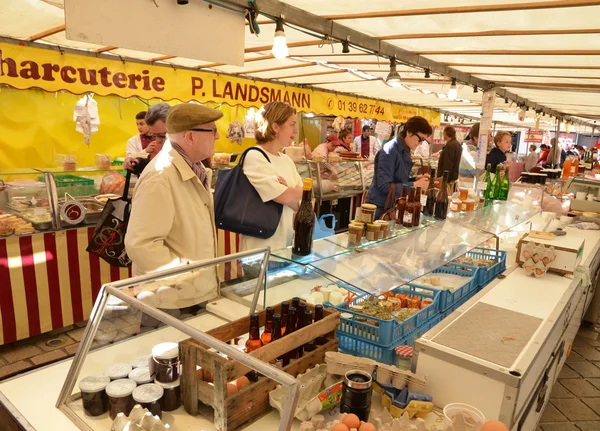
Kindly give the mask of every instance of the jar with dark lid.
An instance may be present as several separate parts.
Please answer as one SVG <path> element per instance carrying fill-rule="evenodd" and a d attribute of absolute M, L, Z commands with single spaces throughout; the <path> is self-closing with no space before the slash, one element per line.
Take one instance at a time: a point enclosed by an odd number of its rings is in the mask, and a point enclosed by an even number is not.
<path fill-rule="evenodd" d="M 369 373 L 359 370 L 351 370 L 345 374 L 342 385 L 342 395 L 340 409 L 340 413 L 352 413 L 358 416 L 361 421 L 368 421 L 371 406 L 372 384 L 372 379 Z"/>
<path fill-rule="evenodd" d="M 79 384 L 79 388 L 81 392 L 83 407 L 86 414 L 90 416 L 98 416 L 108 412 L 108 398 L 105 389 L 110 382 L 110 378 L 105 376 L 90 376 L 81 380 Z"/>
<path fill-rule="evenodd" d="M 157 381 L 154 382 L 158 385 L 161 386 L 164 391 L 164 394 L 161 400 L 161 406 L 162 410 L 168 412 L 173 411 L 179 408 L 181 404 L 180 383 L 180 378 L 175 381 L 170 383 L 164 383 Z"/>
<path fill-rule="evenodd" d="M 151 383 L 138 386 L 133 392 L 133 399 L 135 403 L 140 404 L 144 408 L 145 408 L 154 416 L 162 417 L 162 411 L 160 401 L 163 396 L 164 392 L 163 388 L 156 384 Z"/>
<path fill-rule="evenodd" d="M 135 382 L 129 379 L 121 379 L 110 382 L 106 387 L 106 393 L 108 397 L 109 416 L 113 421 L 118 413 L 124 413 L 127 417 L 134 406 L 134 402 L 132 394 L 137 386 Z"/>
<path fill-rule="evenodd" d="M 136 356 L 129 361 L 129 364 L 133 367 L 131 368 L 148 367 L 149 365 L 149 360 L 151 359 L 151 355 L 147 354 L 145 355 L 140 355 Z"/>
<path fill-rule="evenodd" d="M 137 385 L 141 385 L 145 384 L 152 383 L 154 380 L 150 373 L 149 366 L 144 366 L 146 367 L 141 367 L 133 369 L 129 374 L 129 379 L 134 381 Z"/>
<path fill-rule="evenodd" d="M 171 383 L 178 379 L 180 374 L 180 367 L 178 343 L 172 342 L 166 342 L 154 346 L 152 350 L 152 358 L 150 361 L 150 372 L 159 382 L 166 383 Z"/>
<path fill-rule="evenodd" d="M 123 363 L 116 363 L 111 365 L 110 365 L 105 368 L 103 374 L 108 377 L 109 377 L 111 381 L 122 379 L 127 379 L 129 374 L 132 370 L 131 364 Z"/>

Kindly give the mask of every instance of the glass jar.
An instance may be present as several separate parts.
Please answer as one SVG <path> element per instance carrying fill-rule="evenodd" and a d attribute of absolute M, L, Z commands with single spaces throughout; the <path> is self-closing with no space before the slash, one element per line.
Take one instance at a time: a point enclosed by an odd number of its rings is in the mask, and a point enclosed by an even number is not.
<path fill-rule="evenodd" d="M 379 240 L 380 233 L 380 229 L 381 230 L 379 225 L 374 223 L 368 223 L 366 229 L 366 237 L 368 241 L 375 241 Z"/>
<path fill-rule="evenodd" d="M 138 386 L 133 392 L 133 400 L 138 404 L 145 408 L 154 416 L 162 417 L 162 410 L 160 401 L 164 394 L 164 391 L 162 387 L 156 384 L 151 383 Z"/>
<path fill-rule="evenodd" d="M 374 221 L 375 217 L 375 213 L 377 208 L 376 205 L 370 204 L 362 204 L 361 207 L 361 220 L 365 223 L 371 223 Z"/>
<path fill-rule="evenodd" d="M 113 381 L 121 379 L 127 379 L 129 374 L 132 370 L 132 366 L 126 363 L 117 363 L 110 365 L 105 368 L 103 374 L 108 377 Z"/>
<path fill-rule="evenodd" d="M 360 244 L 362 240 L 364 232 L 364 225 L 359 225 L 351 222 L 348 228 L 348 239 L 349 243 L 356 244 Z"/>
<path fill-rule="evenodd" d="M 108 401 L 109 415 L 112 420 L 114 420 L 118 413 L 122 413 L 127 416 L 128 416 L 134 406 L 134 402 L 132 394 L 137 386 L 135 382 L 129 379 L 121 379 L 110 382 L 106 387 L 106 393 L 108 397 Z"/>
<path fill-rule="evenodd" d="M 131 368 L 148 367 L 149 365 L 149 361 L 151 357 L 152 356 L 147 354 L 145 355 L 140 355 L 136 356 L 129 361 L 129 364 L 133 367 Z"/>
<path fill-rule="evenodd" d="M 175 381 L 170 383 L 164 383 L 156 381 L 154 382 L 158 385 L 161 386 L 164 391 L 164 395 L 161 399 L 161 406 L 162 410 L 168 412 L 176 410 L 180 407 L 181 403 L 180 382 L 179 378 Z"/>
<path fill-rule="evenodd" d="M 79 384 L 79 388 L 81 392 L 83 407 L 86 414 L 90 416 L 98 416 L 108 412 L 108 398 L 105 389 L 110 382 L 110 378 L 105 376 L 90 376 L 81 380 Z"/>
<path fill-rule="evenodd" d="M 151 383 L 154 381 L 153 377 L 151 376 L 149 366 L 142 367 L 136 368 L 131 371 L 128 376 L 129 379 L 134 381 L 137 385 L 141 385 Z"/>
<path fill-rule="evenodd" d="M 166 342 L 154 346 L 152 350 L 152 360 L 150 360 L 150 372 L 159 382 L 166 383 L 171 383 L 178 379 L 180 375 L 180 367 L 178 343 L 172 342 Z"/>
<path fill-rule="evenodd" d="M 389 222 L 380 220 L 381 221 L 376 221 L 376 225 L 377 223 L 380 227 L 380 234 L 379 239 L 385 239 L 388 237 L 389 229 Z"/>
<path fill-rule="evenodd" d="M 450 211 L 455 212 L 460 212 L 462 207 L 462 201 L 459 199 L 453 198 L 449 206 Z"/>

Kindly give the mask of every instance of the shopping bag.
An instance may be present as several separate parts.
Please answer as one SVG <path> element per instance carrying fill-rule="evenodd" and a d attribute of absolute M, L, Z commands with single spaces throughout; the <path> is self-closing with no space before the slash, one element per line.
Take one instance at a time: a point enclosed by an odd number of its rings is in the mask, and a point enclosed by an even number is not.
<path fill-rule="evenodd" d="M 90 253 L 95 255 L 101 258 L 111 265 L 118 267 L 127 267 L 131 266 L 131 261 L 126 253 L 125 244 L 125 236 L 129 219 L 131 207 L 131 201 L 128 195 L 131 175 L 131 172 L 127 171 L 125 185 L 122 197 L 115 199 L 108 200 L 93 233 L 92 238 L 86 250 Z"/>
<path fill-rule="evenodd" d="M 257 147 L 253 147 L 244 151 L 237 166 L 229 170 L 220 170 L 217 181 L 214 196 L 215 220 L 217 228 L 249 236 L 267 239 L 273 236 L 277 230 L 283 209 L 282 205 L 273 201 L 263 202 L 259 194 L 243 172 L 243 164 L 247 153 L 252 150 L 260 151 L 270 164 L 269 158 L 263 150 Z"/>
<path fill-rule="evenodd" d="M 336 220 L 334 214 L 323 214 L 316 222 L 315 227 L 313 235 L 313 239 L 315 240 L 335 235 Z M 330 229 L 327 225 L 325 220 L 329 218 L 333 219 L 332 220 L 332 226 Z"/>

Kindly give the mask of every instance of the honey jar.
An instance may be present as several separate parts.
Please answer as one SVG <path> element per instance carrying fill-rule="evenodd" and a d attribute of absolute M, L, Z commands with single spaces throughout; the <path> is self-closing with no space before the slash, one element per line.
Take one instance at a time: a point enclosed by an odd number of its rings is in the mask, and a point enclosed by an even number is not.
<path fill-rule="evenodd" d="M 134 381 L 137 385 L 141 385 L 151 383 L 154 381 L 150 373 L 149 366 L 139 367 L 134 369 L 129 373 L 128 378 Z"/>
<path fill-rule="evenodd" d="M 361 216 L 361 220 L 365 223 L 371 223 L 374 221 L 375 217 L 375 213 L 377 208 L 376 205 L 370 204 L 362 204 L 361 207 L 362 214 Z"/>
<path fill-rule="evenodd" d="M 381 229 L 379 225 L 374 223 L 368 223 L 366 227 L 366 237 L 368 241 L 375 241 L 379 240 L 380 235 L 380 231 Z"/>
<path fill-rule="evenodd" d="M 172 342 L 166 342 L 154 346 L 152 350 L 152 358 L 150 361 L 150 374 L 154 376 L 157 381 L 164 383 L 171 383 L 178 379 L 180 375 L 180 367 L 178 343 Z"/>
<path fill-rule="evenodd" d="M 127 416 L 128 416 L 134 406 L 134 402 L 132 394 L 137 386 L 134 381 L 127 379 L 121 379 L 110 382 L 106 387 L 106 393 L 108 397 L 108 403 L 109 415 L 112 420 L 114 420 L 118 413 L 122 413 Z"/>
<path fill-rule="evenodd" d="M 160 401 L 164 394 L 164 391 L 162 387 L 153 383 L 138 386 L 133 392 L 133 399 L 135 403 L 140 404 L 144 408 L 145 408 L 154 416 L 162 417 L 162 410 Z"/>
<path fill-rule="evenodd" d="M 163 388 L 164 394 L 160 401 L 162 410 L 168 412 L 173 411 L 179 408 L 181 404 L 180 381 L 178 378 L 176 381 L 169 383 L 163 383 L 156 381 L 155 383 Z"/>
<path fill-rule="evenodd" d="M 111 381 L 122 379 L 127 379 L 129 374 L 132 370 L 131 364 L 123 363 L 116 363 L 111 365 L 110 365 L 105 368 L 103 374 L 108 377 L 109 377 Z"/>
<path fill-rule="evenodd" d="M 364 232 L 364 225 L 354 224 L 356 223 L 350 223 L 349 227 L 348 228 L 348 242 L 352 244 L 360 244 L 362 240 Z"/>
<path fill-rule="evenodd" d="M 105 389 L 110 382 L 110 378 L 105 376 L 90 376 L 81 380 L 79 384 L 79 388 L 81 392 L 83 407 L 86 414 L 90 416 L 98 416 L 108 412 L 108 398 Z"/>

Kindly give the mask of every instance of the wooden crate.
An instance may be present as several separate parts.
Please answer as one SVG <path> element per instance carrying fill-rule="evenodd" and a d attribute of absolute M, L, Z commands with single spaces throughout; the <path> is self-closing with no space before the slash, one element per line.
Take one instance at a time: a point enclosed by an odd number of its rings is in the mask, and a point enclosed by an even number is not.
<path fill-rule="evenodd" d="M 236 361 L 224 357 L 192 339 L 187 339 L 179 344 L 182 367 L 181 382 L 182 400 L 186 411 L 191 415 L 201 414 L 211 419 L 219 431 L 232 431 L 248 425 L 270 411 L 269 394 L 278 384 L 267 377 L 260 377 L 258 381 L 231 396 L 227 395 L 227 383 L 247 374 L 251 369 Z M 337 351 L 338 341 L 334 334 L 339 322 L 340 313 L 332 309 L 324 309 L 323 319 L 250 353 L 254 357 L 267 362 L 279 357 L 283 354 L 321 336 L 327 338 L 327 343 L 318 347 L 314 352 L 307 352 L 299 359 L 291 362 L 283 370 L 292 376 L 296 376 L 317 365 L 325 362 L 325 352 L 330 351 Z M 249 333 L 250 317 L 246 316 L 235 321 L 209 331 L 208 334 L 222 341 L 226 342 Z M 266 310 L 259 312 L 260 327 L 264 326 L 266 318 Z M 275 307 L 275 314 L 280 313 L 281 305 Z M 307 309 L 314 312 L 314 306 L 307 304 Z M 201 372 L 197 372 L 197 366 L 202 368 Z"/>

